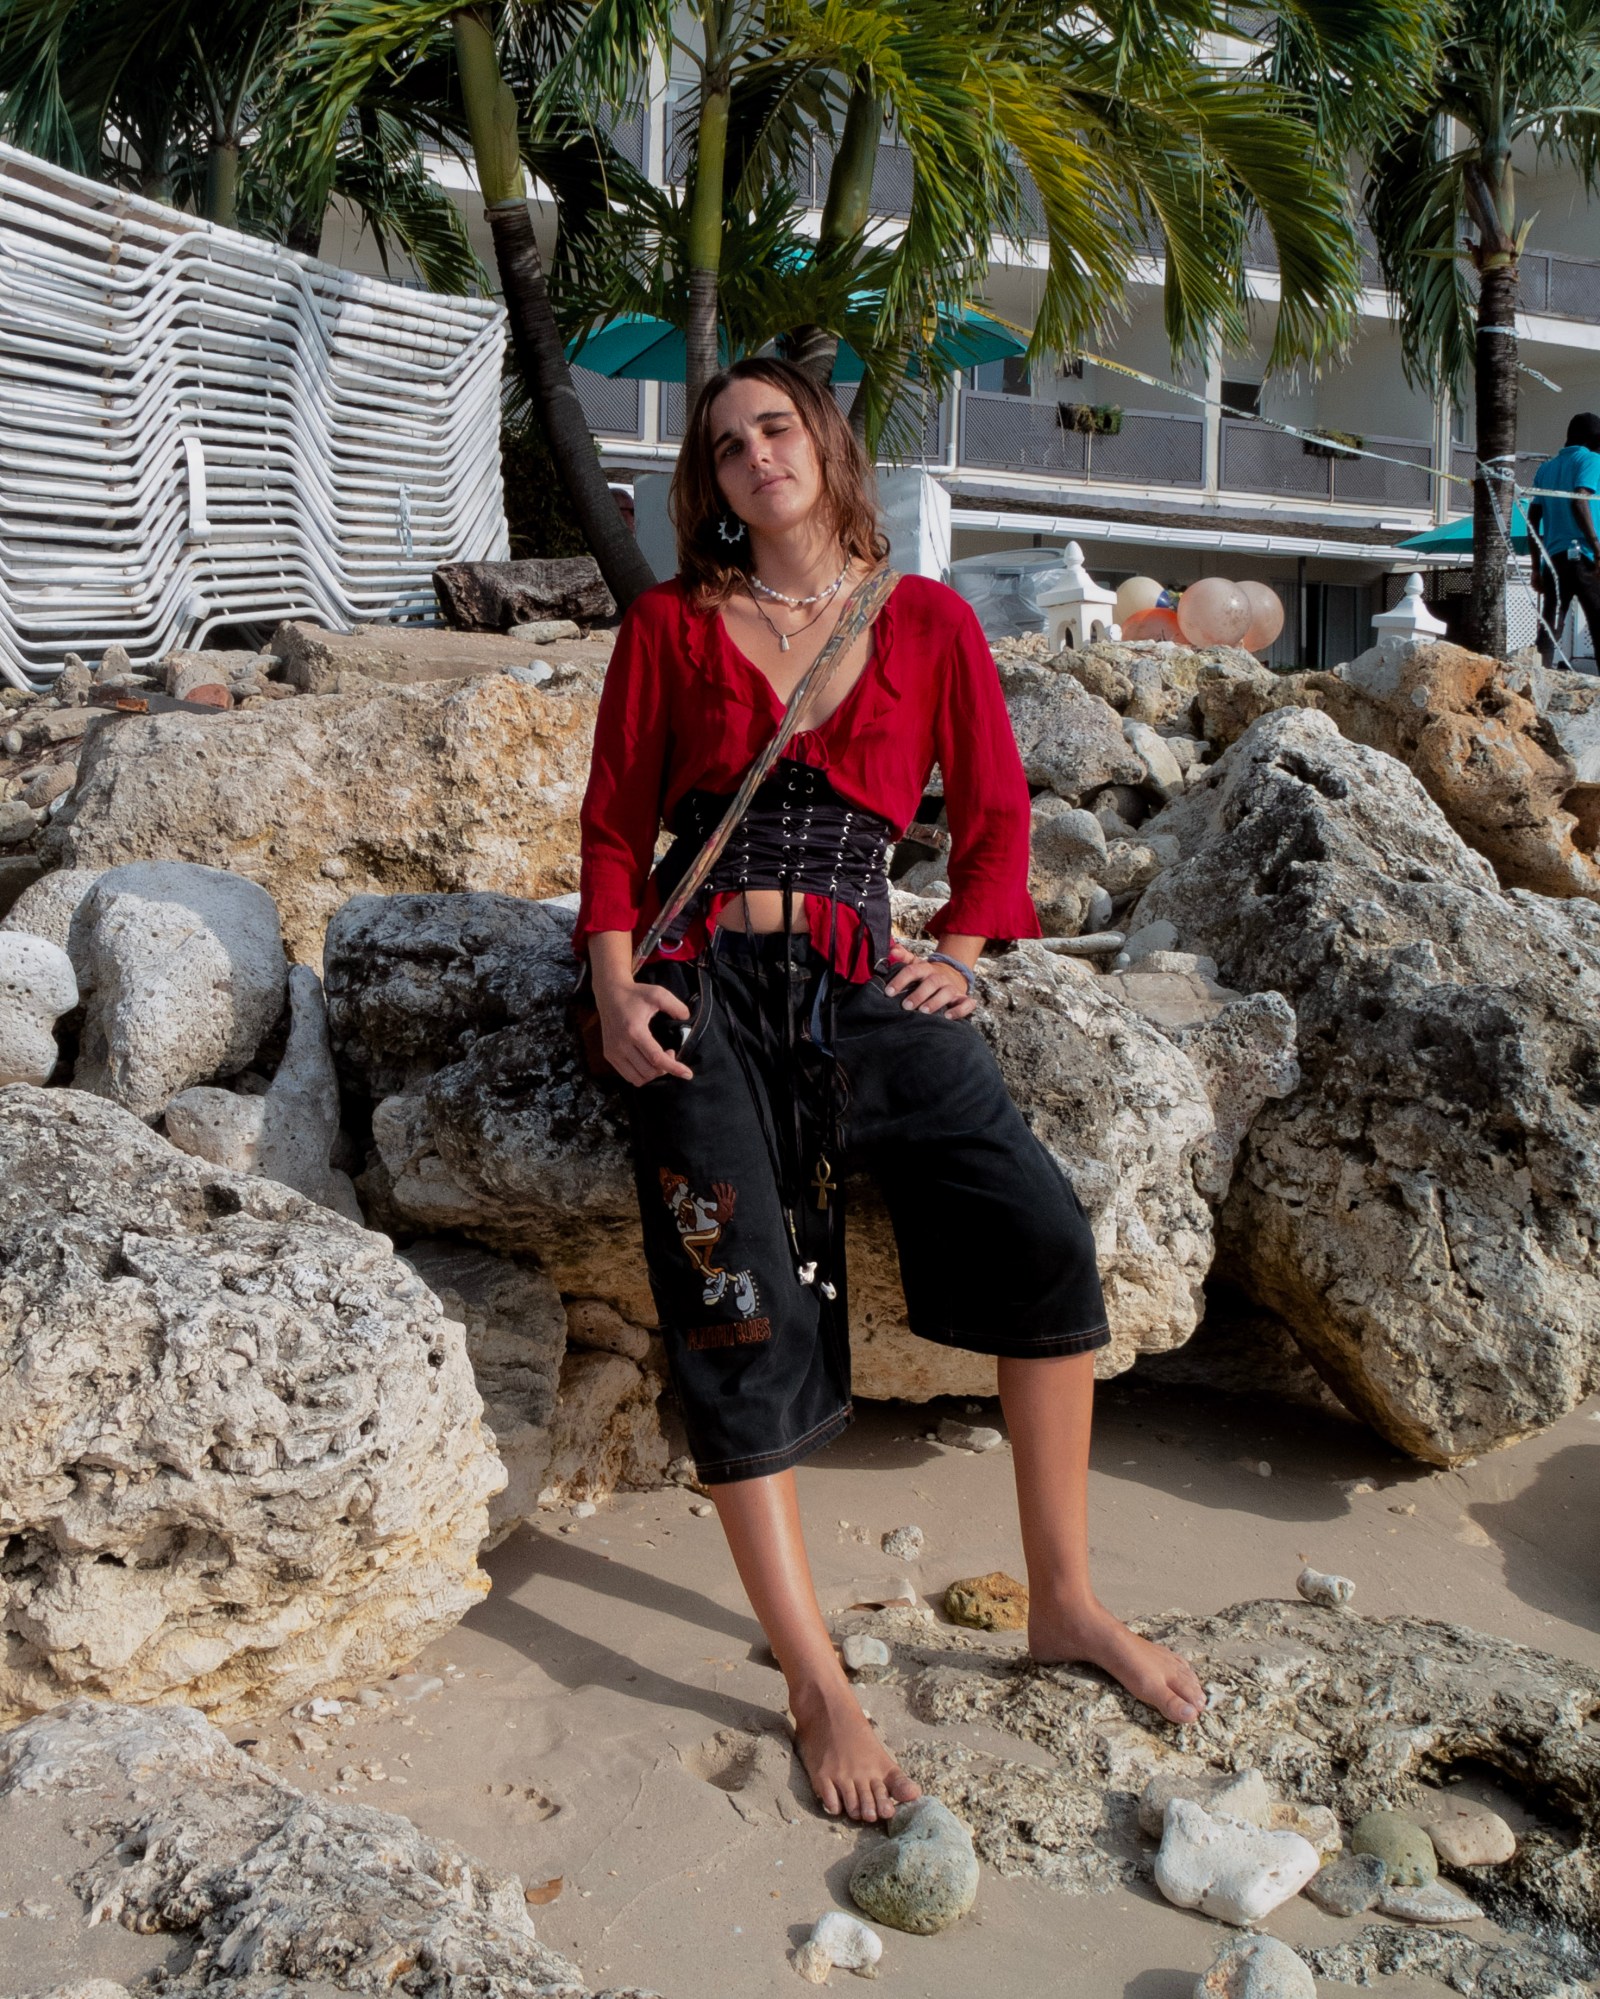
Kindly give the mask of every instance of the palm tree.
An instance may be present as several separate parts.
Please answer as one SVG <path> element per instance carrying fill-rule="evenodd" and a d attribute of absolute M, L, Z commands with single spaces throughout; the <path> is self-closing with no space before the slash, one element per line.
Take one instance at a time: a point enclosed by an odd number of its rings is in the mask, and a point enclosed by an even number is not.
<path fill-rule="evenodd" d="M 153 7 L 140 0 L 9 0 L 0 14 L 0 133 L 43 158 L 169 204 L 315 252 L 328 195 L 350 201 L 374 236 L 386 266 L 396 249 L 412 261 L 436 290 L 465 291 L 482 275 L 457 207 L 427 173 L 414 132 L 382 106 L 364 103 L 341 138 L 332 171 L 310 207 L 271 168 L 259 135 L 272 116 L 279 66 L 301 11 L 299 0 L 177 0 Z"/>
<path fill-rule="evenodd" d="M 609 489 L 572 379 L 529 209 L 519 102 L 502 60 L 502 44 L 523 71 L 553 55 L 543 40 L 560 22 L 523 0 L 498 11 L 488 3 L 461 6 L 458 0 L 327 0 L 305 25 L 288 62 L 280 152 L 298 160 L 302 171 L 333 162 L 349 116 L 370 92 L 395 89 L 417 65 L 435 59 L 441 33 L 451 40 L 460 111 L 486 213 L 517 364 L 538 406 L 552 459 L 586 541 L 618 603 L 624 607 L 655 580 Z"/>
<path fill-rule="evenodd" d="M 1505 604 L 1517 439 L 1519 263 L 1537 217 L 1518 215 L 1515 171 L 1519 155 L 1571 166 L 1592 195 L 1600 179 L 1600 0 L 1453 0 L 1416 103 L 1381 127 L 1368 147 L 1365 203 L 1386 285 L 1398 304 L 1403 356 L 1411 380 L 1464 399 L 1467 376 L 1473 376 L 1476 417 L 1470 640 L 1483 652 L 1504 656 L 1506 642 Z"/>

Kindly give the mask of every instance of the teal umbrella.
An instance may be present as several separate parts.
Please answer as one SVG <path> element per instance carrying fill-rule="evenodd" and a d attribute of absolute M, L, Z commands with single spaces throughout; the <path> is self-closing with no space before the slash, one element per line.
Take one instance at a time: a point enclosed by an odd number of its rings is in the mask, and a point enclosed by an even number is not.
<path fill-rule="evenodd" d="M 686 351 L 684 333 L 664 320 L 647 315 L 623 315 L 568 345 L 567 358 L 587 371 L 611 379 L 637 379 L 681 382 L 685 379 Z M 970 307 L 958 314 L 942 310 L 934 350 L 953 368 L 966 368 L 1024 353 L 1027 343 L 989 314 Z M 835 383 L 858 383 L 865 373 L 860 357 L 847 341 L 840 340 L 833 376 Z M 870 310 L 876 301 L 864 293 L 858 302 Z M 720 348 L 720 359 L 727 364 L 726 344 Z"/>
<path fill-rule="evenodd" d="M 1398 543 L 1400 549 L 1431 553 L 1471 555 L 1473 543 L 1473 523 L 1470 515 L 1464 515 Z M 1520 500 L 1515 503 L 1512 521 L 1512 545 L 1516 552 L 1526 554 L 1530 552 L 1525 506 Z"/>

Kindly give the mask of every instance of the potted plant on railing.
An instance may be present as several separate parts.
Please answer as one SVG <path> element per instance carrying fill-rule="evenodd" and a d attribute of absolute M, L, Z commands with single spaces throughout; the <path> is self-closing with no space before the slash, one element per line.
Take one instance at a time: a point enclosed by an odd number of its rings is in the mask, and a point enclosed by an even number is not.
<path fill-rule="evenodd" d="M 1101 403 L 1060 402 L 1057 406 L 1057 420 L 1061 428 L 1082 434 L 1095 435 L 1115 435 L 1121 432 L 1124 412 L 1121 406 Z"/>
<path fill-rule="evenodd" d="M 1307 455 L 1330 459 L 1349 459 L 1359 454 L 1364 447 L 1365 439 L 1361 434 L 1330 428 L 1319 428 L 1302 439 L 1303 452 Z"/>

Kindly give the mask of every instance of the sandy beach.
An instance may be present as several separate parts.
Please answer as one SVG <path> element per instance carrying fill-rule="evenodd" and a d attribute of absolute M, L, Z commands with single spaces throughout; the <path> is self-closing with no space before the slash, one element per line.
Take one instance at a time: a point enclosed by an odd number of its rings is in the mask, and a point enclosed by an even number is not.
<path fill-rule="evenodd" d="M 622 1494 L 583 1520 L 553 1508 L 490 1555 L 491 1597 L 413 1669 L 314 1723 L 289 1718 L 227 1731 L 300 1789 L 346 1789 L 523 1878 L 541 1938 L 575 1958 L 593 1986 L 644 1986 L 672 1999 L 759 1999 L 802 1991 L 789 1957 L 820 1912 L 844 1906 L 852 1857 L 879 1834 L 824 1820 L 812 1805 L 783 1733 L 780 1681 L 737 1586 L 715 1518 L 696 1516 L 694 1491 Z M 1600 1494 L 1600 1400 L 1536 1439 L 1455 1472 L 1430 1472 L 1404 1460 L 1355 1423 L 1278 1402 L 1147 1382 L 1135 1373 L 1101 1390 L 1092 1484 L 1099 1583 L 1106 1600 L 1131 1616 L 1177 1607 L 1206 1613 L 1255 1597 L 1290 1596 L 1302 1559 L 1354 1578 L 1360 1612 L 1441 1618 L 1600 1666 L 1600 1562 L 1593 1525 Z M 986 1869 L 974 1914 L 932 1940 L 885 1933 L 884 1989 L 916 1999 L 1059 1993 L 1186 1999 L 1227 1933 L 1213 1921 L 1166 1906 L 1151 1885 L 1079 1896 Z M 930 1606 L 951 1579 L 998 1567 L 1021 1573 L 1008 1448 L 975 1455 L 925 1441 L 939 1414 L 971 1415 L 974 1405 L 867 1405 L 852 1430 L 801 1475 L 823 1604 L 835 1610 L 899 1571 L 878 1549 L 884 1531 L 914 1521 L 928 1540 L 911 1580 Z M 86 1927 L 66 1882 L 83 1849 L 30 1836 L 25 1853 L 8 1838 L 0 1882 L 0 1990 L 27 1994 L 90 1973 L 127 1981 L 167 1959 L 172 1940 Z M 1291 1943 L 1328 1943 L 1353 1929 L 1296 1898 L 1266 1925 Z M 896 1745 L 927 1735 L 893 1680 L 865 1690 L 868 1709 Z M 1029 1746 L 981 1725 L 962 1731 L 968 1746 L 1028 1761 Z M 1423 1998 L 1449 1989 L 1432 1981 L 1385 1979 L 1384 1990 Z M 1478 1787 L 1515 1825 L 1527 1822 L 1518 1800 Z M 1003 1655 L 1021 1651 L 1020 1636 L 983 1640 Z M 971 1418 L 999 1423 L 996 1404 Z"/>

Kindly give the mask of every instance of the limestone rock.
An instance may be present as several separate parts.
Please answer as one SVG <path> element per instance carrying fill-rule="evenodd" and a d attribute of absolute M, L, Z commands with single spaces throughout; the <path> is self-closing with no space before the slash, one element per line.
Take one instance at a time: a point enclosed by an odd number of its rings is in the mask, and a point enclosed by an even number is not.
<path fill-rule="evenodd" d="M 265 889 L 237 874 L 185 862 L 147 861 L 109 869 L 94 883 L 81 914 L 89 999 L 74 1076 L 75 1087 L 109 1098 L 150 1122 L 159 1117 L 172 1097 L 192 1084 L 244 1070 L 283 1009 L 287 969 L 275 906 Z"/>
<path fill-rule="evenodd" d="M 1403 1925 L 1366 1925 L 1358 1935 L 1336 1945 L 1304 1949 L 1305 1961 L 1317 1976 L 1336 1984 L 1371 1987 L 1391 1977 L 1438 1981 L 1452 1991 L 1480 1995 L 1487 1999 L 1592 1999 L 1593 1988 L 1583 1968 L 1569 1973 L 1547 1947 L 1521 1936 L 1484 1944 L 1457 1934 Z"/>
<path fill-rule="evenodd" d="M 1385 1862 L 1386 1884 L 1401 1888 L 1421 1887 L 1437 1878 L 1437 1860 L 1429 1835 L 1408 1815 L 1379 1807 L 1365 1813 L 1352 1829 L 1350 1847 L 1353 1854 L 1371 1854 Z"/>
<path fill-rule="evenodd" d="M 1304 1890 L 1308 1898 L 1328 1913 L 1342 1917 L 1362 1913 L 1374 1906 L 1388 1876 L 1384 1861 L 1374 1854 L 1342 1853 L 1325 1864 Z"/>
<path fill-rule="evenodd" d="M 1379 1913 L 1414 1923 L 1442 1926 L 1451 1926 L 1480 1919 L 1484 1912 L 1472 1900 L 1446 1882 L 1435 1880 L 1412 1886 L 1385 1885 L 1378 1895 L 1377 1906 Z"/>
<path fill-rule="evenodd" d="M 288 976 L 291 1024 L 285 1051 L 264 1095 L 247 1096 L 204 1085 L 180 1092 L 165 1108 L 165 1133 L 178 1148 L 239 1173 L 257 1174 L 291 1187 L 356 1222 L 363 1220 L 350 1177 L 329 1163 L 340 1125 L 340 1099 L 330 1051 L 320 980 L 307 966 L 294 966 Z"/>
<path fill-rule="evenodd" d="M 344 688 L 357 692 L 362 680 L 413 686 L 504 673 L 531 663 L 535 643 L 526 636 L 463 632 L 437 626 L 359 625 L 347 633 L 330 632 L 300 620 L 279 624 L 271 640 L 271 650 L 281 660 L 284 683 L 304 693 L 328 694 Z M 580 676 L 597 686 L 610 650 L 609 640 L 557 649 L 563 663 L 580 667 Z"/>
<path fill-rule="evenodd" d="M 977 1892 L 980 1871 L 968 1828 L 938 1799 L 924 1796 L 898 1808 L 890 1822 L 886 1840 L 867 1848 L 855 1865 L 849 1884 L 851 1897 L 865 1914 L 895 1929 L 928 1936 L 949 1927 L 972 1908 Z"/>
<path fill-rule="evenodd" d="M 1511 1828 L 1501 1816 L 1473 1799 L 1452 1793 L 1425 1788 L 1411 1807 L 1411 1814 L 1420 1828 L 1428 1834 L 1440 1860 L 1456 1868 L 1503 1865 L 1514 1857 L 1517 1841 Z"/>
<path fill-rule="evenodd" d="M 1316 1983 L 1305 1961 L 1286 1945 L 1273 1937 L 1251 1937 L 1227 1946 L 1195 1987 L 1194 1999 L 1316 1999 Z"/>
<path fill-rule="evenodd" d="M 808 1942 L 826 1954 L 831 1965 L 841 1969 L 872 1975 L 883 1954 L 882 1940 L 865 1924 L 843 1911 L 829 1910 L 817 1921 Z"/>
<path fill-rule="evenodd" d="M 1257 1922 L 1299 1891 L 1318 1869 L 1319 1860 L 1314 1848 L 1297 1834 L 1268 1832 L 1242 1821 L 1211 1816 L 1203 1807 L 1179 1797 L 1168 1804 L 1162 1844 L 1155 1861 L 1155 1882 L 1165 1897 L 1179 1907 L 1197 1908 L 1214 1918 L 1241 1926 Z"/>
<path fill-rule="evenodd" d="M 468 631 L 504 631 L 523 622 L 555 619 L 597 621 L 615 618 L 618 608 L 592 556 L 569 558 L 447 562 L 434 569 L 433 581 L 440 608 L 451 625 Z"/>
<path fill-rule="evenodd" d="M 1337 1610 L 1344 1610 L 1352 1602 L 1355 1592 L 1355 1585 L 1350 1579 L 1317 1570 L 1309 1565 L 1304 1565 L 1296 1577 L 1297 1592 L 1306 1602 Z"/>
<path fill-rule="evenodd" d="M 664 1483 L 670 1455 L 661 1428 L 658 1405 L 663 1383 L 658 1375 L 615 1353 L 568 1353 L 561 1368 L 556 1408 L 551 1421 L 551 1456 L 544 1484 L 565 1498 L 596 1499 L 620 1488 L 654 1488 Z"/>
<path fill-rule="evenodd" d="M 501 1471 L 485 1441 L 461 1331 L 383 1240 L 273 1182 L 229 1174 L 178 1152 L 130 1114 L 94 1095 L 18 1086 L 0 1093 L 0 1371 L 11 1416 L 0 1436 L 0 1526 L 8 1537 L 8 1608 L 0 1667 L 0 1715 L 34 1712 L 78 1690 L 117 1700 L 187 1699 L 224 1717 L 271 1709 L 393 1670 L 450 1627 L 488 1588 L 476 1559 Z"/>
<path fill-rule="evenodd" d="M 1501 894 L 1488 865 L 1465 847 L 1402 764 L 1341 737 L 1328 717 L 1292 709 L 1263 718 L 1212 768 L 1212 781 L 1161 814 L 1185 852 L 1142 896 L 1135 918 L 1169 917 L 1190 945 L 1214 956 L 1229 986 L 1282 992 L 1298 1013 L 1302 1085 L 1256 1117 L 1220 1220 L 1224 1269 L 1283 1319 L 1348 1404 L 1404 1450 L 1446 1464 L 1533 1432 L 1571 1409 L 1600 1379 L 1600 1273 L 1582 1217 L 1600 1196 L 1600 1120 L 1582 1078 L 1600 1064 L 1600 921 L 1589 902 Z"/>
<path fill-rule="evenodd" d="M 53 1030 L 55 1021 L 78 1004 L 78 989 L 67 952 L 49 940 L 20 931 L 0 932 L 0 1086 L 15 1083 L 45 1084 L 52 1076 L 59 1056 Z"/>
<path fill-rule="evenodd" d="M 984 1575 L 955 1582 L 946 1589 L 943 1600 L 944 1613 L 953 1623 L 983 1630 L 1023 1630 L 1027 1627 L 1029 1598 L 1027 1587 L 1003 1572 L 995 1571 Z"/>
<path fill-rule="evenodd" d="M 587 776 L 596 694 L 583 682 L 532 688 L 498 672 L 456 685 L 378 686 L 361 680 L 315 701 L 286 701 L 206 717 L 180 712 L 134 718 L 90 738 L 73 796 L 44 838 L 54 861 L 74 866 L 109 866 L 154 855 L 230 869 L 259 883 L 276 901 L 294 958 L 319 968 L 328 919 L 353 891 L 480 890 L 535 897 L 575 890 L 578 877 L 577 813 Z M 324 871 L 330 861 L 344 865 L 343 876 Z"/>
<path fill-rule="evenodd" d="M 81 995 L 87 990 L 84 983 L 91 975 L 90 956 L 79 913 L 87 896 L 105 870 L 93 869 L 55 869 L 43 874 L 26 887 L 0 923 L 0 931 L 18 930 L 49 939 L 68 952 L 73 961 Z"/>
<path fill-rule="evenodd" d="M 309 1798 L 242 1752 L 190 1707 L 139 1708 L 76 1699 L 0 1739 L 0 1799 L 80 1833 L 92 1854 L 80 1883 L 96 1920 L 117 1921 L 133 1931 L 177 1931 L 189 1945 L 161 1975 L 162 1989 L 184 1999 L 229 1992 L 344 1990 L 380 1999 L 402 1978 L 414 1999 L 450 1999 L 466 1990 L 500 1999 L 532 1999 L 543 1991 L 590 1999 L 577 1966 L 537 1941 L 518 1878 L 493 1873 L 449 1842 L 428 1837 L 404 1818 L 328 1795 Z"/>
<path fill-rule="evenodd" d="M 1251 1769 L 1236 1773 L 1218 1773 L 1199 1768 L 1169 1767 L 1155 1774 L 1138 1797 L 1138 1828 L 1148 1836 L 1159 1839 L 1164 1834 L 1168 1805 L 1180 1798 L 1199 1806 L 1209 1814 L 1224 1816 L 1265 1829 L 1270 1826 L 1273 1799 L 1266 1781 L 1259 1770 Z"/>
<path fill-rule="evenodd" d="M 655 1341 L 647 1328 L 628 1322 L 610 1305 L 595 1299 L 573 1299 L 566 1306 L 567 1333 L 570 1344 L 581 1349 L 619 1354 L 641 1365 L 655 1361 Z"/>
<path fill-rule="evenodd" d="M 1181 793 L 1184 788 L 1184 775 L 1172 752 L 1158 732 L 1145 721 L 1125 719 L 1122 726 L 1125 739 L 1144 765 L 1144 786 L 1163 802 Z"/>
<path fill-rule="evenodd" d="M 22 855 L 0 855 L 0 929 L 5 927 L 3 919 L 13 910 L 20 897 L 38 881 L 44 872 L 44 864 L 36 854 Z"/>
<path fill-rule="evenodd" d="M 1019 660 L 1000 663 L 1001 683 L 1028 781 L 1075 805 L 1091 793 L 1111 783 L 1141 784 L 1146 777 L 1144 762 L 1124 739 L 1118 714 L 1107 703 L 1089 692 L 1072 676 Z"/>
<path fill-rule="evenodd" d="M 1190 1659 L 1211 1697 L 1199 1718 L 1178 1731 L 1151 1722 L 1150 1711 L 1089 1667 L 995 1669 L 991 1658 L 953 1664 L 949 1631 L 938 1648 L 903 1653 L 913 1713 L 933 1731 L 909 1758 L 913 1775 L 963 1811 L 985 1859 L 998 1868 L 1082 1889 L 1131 1882 L 1141 1861 L 1116 1830 L 1128 1804 L 1181 1747 L 1201 1767 L 1228 1773 L 1248 1762 L 1290 1797 L 1331 1807 L 1348 1824 L 1378 1803 L 1406 1805 L 1455 1764 L 1493 1771 L 1522 1796 L 1561 1800 L 1563 1827 L 1527 1829 L 1512 1860 L 1492 1875 L 1497 1904 L 1524 1923 L 1545 1922 L 1600 1944 L 1600 1769 L 1593 1752 L 1593 1717 L 1600 1713 L 1600 1675 L 1577 1664 L 1457 1626 L 1414 1618 L 1371 1619 L 1288 1601 L 1239 1604 L 1212 1617 L 1174 1615 L 1138 1620 L 1138 1630 Z M 961 1749 L 958 1730 L 973 1719 L 1007 1731 L 1033 1746 L 1028 1766 Z"/>

